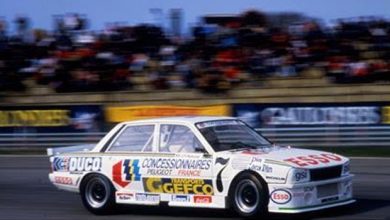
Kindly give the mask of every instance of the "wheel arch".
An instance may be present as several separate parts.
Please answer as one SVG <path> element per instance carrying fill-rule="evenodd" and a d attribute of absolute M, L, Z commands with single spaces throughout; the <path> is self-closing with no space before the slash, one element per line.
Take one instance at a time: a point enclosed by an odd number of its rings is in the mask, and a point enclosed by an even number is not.
<path fill-rule="evenodd" d="M 117 190 L 111 179 L 105 174 L 100 172 L 90 172 L 88 173 L 87 173 L 81 177 L 79 182 L 78 187 L 79 193 L 81 190 L 81 188 L 85 182 L 90 176 L 94 175 L 98 175 L 103 176 L 108 179 L 111 184 L 114 188 L 116 190 Z"/>
<path fill-rule="evenodd" d="M 259 173 L 252 170 L 246 169 L 236 174 L 235 176 L 230 183 L 228 189 L 226 198 L 226 202 L 227 206 L 226 208 L 230 208 L 231 205 L 229 201 L 230 201 L 231 193 L 233 189 L 232 188 L 237 182 L 244 174 L 248 174 L 252 175 L 257 179 L 259 180 L 265 191 L 265 193 L 264 193 L 267 197 L 267 205 L 268 207 L 269 199 L 269 191 L 267 182 L 264 180 L 263 176 L 259 174 Z"/>

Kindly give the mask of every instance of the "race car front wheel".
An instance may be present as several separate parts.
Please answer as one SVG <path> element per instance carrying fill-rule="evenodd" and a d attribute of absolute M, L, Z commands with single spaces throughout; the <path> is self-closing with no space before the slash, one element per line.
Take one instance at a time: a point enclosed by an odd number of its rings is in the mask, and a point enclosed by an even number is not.
<path fill-rule="evenodd" d="M 236 212 L 243 217 L 253 217 L 267 213 L 266 212 L 267 200 L 267 196 L 266 191 L 261 183 L 258 178 L 253 175 L 248 173 L 244 173 L 237 178 L 234 182 L 231 188 L 229 195 L 231 204 Z"/>
<path fill-rule="evenodd" d="M 95 174 L 86 177 L 83 181 L 81 185 L 80 192 L 83 204 L 89 211 L 97 215 L 106 214 L 110 213 L 113 209 L 115 205 L 114 188 L 110 182 L 107 178 L 101 175 Z"/>

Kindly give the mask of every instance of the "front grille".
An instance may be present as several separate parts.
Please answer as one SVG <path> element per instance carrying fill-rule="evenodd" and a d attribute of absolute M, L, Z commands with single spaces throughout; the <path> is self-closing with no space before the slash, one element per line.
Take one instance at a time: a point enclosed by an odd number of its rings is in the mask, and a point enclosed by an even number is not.
<path fill-rule="evenodd" d="M 317 181 L 330 179 L 337 178 L 341 176 L 342 169 L 342 165 L 338 165 L 340 166 L 335 166 L 323 168 L 315 169 L 310 169 L 310 177 L 311 181 Z"/>

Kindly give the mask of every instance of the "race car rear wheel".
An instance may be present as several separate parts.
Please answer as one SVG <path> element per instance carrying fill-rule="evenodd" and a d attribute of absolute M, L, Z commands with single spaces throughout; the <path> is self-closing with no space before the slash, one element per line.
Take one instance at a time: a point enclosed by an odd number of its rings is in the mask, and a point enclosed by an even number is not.
<path fill-rule="evenodd" d="M 267 201 L 267 194 L 260 180 L 253 175 L 249 173 L 245 173 L 241 175 L 234 181 L 229 194 L 231 204 L 236 212 L 243 217 L 253 217 L 264 214 L 266 213 Z"/>
<path fill-rule="evenodd" d="M 107 178 L 101 175 L 95 174 L 86 177 L 83 181 L 81 185 L 80 192 L 83 204 L 89 211 L 95 214 L 99 215 L 103 214 L 107 214 L 111 212 L 115 206 L 115 199 L 114 195 L 115 189 Z"/>

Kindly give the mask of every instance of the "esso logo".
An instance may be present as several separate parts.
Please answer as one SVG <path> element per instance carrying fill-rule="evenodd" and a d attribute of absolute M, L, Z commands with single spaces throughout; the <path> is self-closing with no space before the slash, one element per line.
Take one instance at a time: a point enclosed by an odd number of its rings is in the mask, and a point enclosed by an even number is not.
<path fill-rule="evenodd" d="M 280 204 L 284 204 L 288 203 L 291 199 L 291 194 L 287 191 L 285 190 L 280 189 L 273 191 L 271 194 L 271 200 L 275 203 Z"/>
<path fill-rule="evenodd" d="M 338 162 L 344 160 L 338 155 L 334 154 L 322 153 L 324 154 L 316 155 L 300 156 L 296 157 L 288 158 L 284 160 L 284 161 L 292 163 L 301 167 L 312 165 L 325 164 L 333 162 L 333 161 Z"/>

